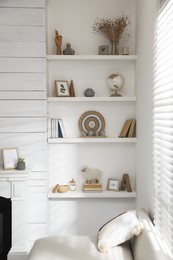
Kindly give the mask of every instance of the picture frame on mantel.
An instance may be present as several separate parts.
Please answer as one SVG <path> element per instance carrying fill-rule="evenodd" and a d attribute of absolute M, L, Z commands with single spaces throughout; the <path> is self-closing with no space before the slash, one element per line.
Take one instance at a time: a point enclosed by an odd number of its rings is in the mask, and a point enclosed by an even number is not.
<path fill-rule="evenodd" d="M 107 190 L 112 191 L 119 191 L 120 189 L 120 180 L 116 179 L 108 179 Z"/>
<path fill-rule="evenodd" d="M 18 158 L 18 148 L 3 148 L 2 150 L 3 166 L 4 170 L 16 169 Z"/>
<path fill-rule="evenodd" d="M 70 94 L 68 81 L 62 80 L 55 80 L 55 85 L 56 95 L 59 97 L 70 97 Z"/>

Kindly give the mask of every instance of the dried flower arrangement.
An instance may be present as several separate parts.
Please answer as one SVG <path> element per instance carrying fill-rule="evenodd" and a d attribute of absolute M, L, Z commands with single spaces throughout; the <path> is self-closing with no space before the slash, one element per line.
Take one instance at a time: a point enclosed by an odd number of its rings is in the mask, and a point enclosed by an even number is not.
<path fill-rule="evenodd" d="M 111 19 L 107 19 L 101 18 L 102 19 L 97 18 L 92 28 L 94 33 L 100 32 L 104 34 L 110 41 L 112 48 L 111 54 L 118 54 L 117 50 L 112 50 L 115 48 L 117 48 L 117 44 L 118 44 L 121 38 L 121 37 L 127 26 L 131 24 L 131 20 L 130 20 L 129 16 L 125 16 L 123 15 L 116 18 Z"/>

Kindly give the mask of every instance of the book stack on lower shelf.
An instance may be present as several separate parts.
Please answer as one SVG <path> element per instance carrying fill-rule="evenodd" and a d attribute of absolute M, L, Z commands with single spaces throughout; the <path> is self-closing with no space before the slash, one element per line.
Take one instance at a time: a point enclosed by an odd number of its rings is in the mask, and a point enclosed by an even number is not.
<path fill-rule="evenodd" d="M 131 138 L 136 136 L 136 120 L 134 119 L 128 119 L 130 120 L 126 120 L 122 129 L 119 136 L 121 138 Z"/>
<path fill-rule="evenodd" d="M 58 118 L 54 119 L 49 119 L 48 126 L 49 124 L 49 131 L 50 135 L 49 138 L 65 138 L 67 137 L 63 123 L 62 119 L 57 119 Z"/>
<path fill-rule="evenodd" d="M 84 183 L 83 190 L 85 192 L 102 192 L 102 183 Z"/>

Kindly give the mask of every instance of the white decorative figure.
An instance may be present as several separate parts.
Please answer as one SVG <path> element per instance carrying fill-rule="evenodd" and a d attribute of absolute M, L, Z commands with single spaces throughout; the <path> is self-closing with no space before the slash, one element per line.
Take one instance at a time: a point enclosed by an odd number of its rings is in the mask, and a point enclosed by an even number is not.
<path fill-rule="evenodd" d="M 99 183 L 101 180 L 102 171 L 99 169 L 90 169 L 89 167 L 85 166 L 82 169 L 82 170 L 84 177 L 86 183 Z"/>

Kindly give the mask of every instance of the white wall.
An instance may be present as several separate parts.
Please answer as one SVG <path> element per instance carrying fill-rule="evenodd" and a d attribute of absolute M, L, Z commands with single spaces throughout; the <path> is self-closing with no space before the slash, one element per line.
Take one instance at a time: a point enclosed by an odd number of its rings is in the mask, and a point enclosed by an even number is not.
<path fill-rule="evenodd" d="M 126 42 L 128 42 L 131 52 L 135 52 L 135 0 L 129 0 L 131 1 L 123 0 L 102 0 L 100 3 L 100 0 L 88 0 L 87 2 L 84 0 L 74 0 L 70 1 L 66 0 L 48 0 L 48 54 L 55 54 L 55 43 L 54 45 L 55 28 L 63 38 L 62 50 L 65 48 L 67 43 L 70 42 L 77 55 L 78 54 L 97 54 L 99 45 L 109 44 L 109 41 L 99 33 L 96 34 L 92 33 L 92 27 L 97 18 L 105 18 L 105 19 L 117 17 L 122 15 L 122 14 L 130 16 L 131 20 L 131 25 L 128 29 L 129 37 L 125 33 L 122 37 L 121 45 L 125 45 L 126 47 Z"/>
<path fill-rule="evenodd" d="M 17 147 L 19 150 L 19 156 L 24 157 L 26 161 L 27 169 L 31 171 L 29 175 L 28 186 L 28 202 L 27 206 L 28 210 L 28 228 L 27 241 L 32 244 L 36 238 L 47 234 L 47 154 L 47 126 L 46 93 L 46 57 L 45 28 L 45 5 L 44 0 L 35 0 L 31 1 L 23 0 L 1 0 L 0 3 L 0 148 L 6 148 Z M 3 165 L 2 158 L 0 155 L 0 169 Z"/>
<path fill-rule="evenodd" d="M 136 85 L 137 87 L 137 102 L 136 107 L 137 127 L 138 139 L 136 153 L 136 164 L 137 186 L 137 191 L 138 195 L 137 202 L 137 206 L 144 207 L 152 213 L 153 211 L 153 203 L 154 189 L 153 180 L 152 157 L 152 109 L 153 109 L 152 105 L 153 71 L 152 67 L 153 61 L 153 27 L 152 16 L 153 4 L 154 0 L 137 0 L 137 18 L 136 22 L 137 26 L 137 55 L 138 55 L 136 79 L 137 79 Z"/>

